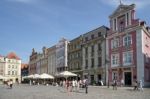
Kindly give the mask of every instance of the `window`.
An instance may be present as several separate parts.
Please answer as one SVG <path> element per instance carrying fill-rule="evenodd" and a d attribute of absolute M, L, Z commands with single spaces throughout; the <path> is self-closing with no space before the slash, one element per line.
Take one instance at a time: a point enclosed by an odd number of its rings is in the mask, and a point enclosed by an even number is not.
<path fill-rule="evenodd" d="M 102 33 L 101 35 L 101 32 L 98 32 L 98 37 L 101 37 Z"/>
<path fill-rule="evenodd" d="M 14 75 L 14 71 L 12 71 L 12 75 Z"/>
<path fill-rule="evenodd" d="M 94 58 L 92 58 L 91 61 L 91 68 L 95 67 L 94 66 Z"/>
<path fill-rule="evenodd" d="M 102 44 L 98 43 L 98 51 L 101 51 L 101 45 Z"/>
<path fill-rule="evenodd" d="M 92 34 L 91 37 L 91 39 L 94 39 L 94 34 Z"/>
<path fill-rule="evenodd" d="M 85 60 L 85 69 L 89 68 L 88 67 L 88 60 Z"/>
<path fill-rule="evenodd" d="M 91 52 L 95 53 L 94 52 L 94 45 L 92 45 L 91 48 Z"/>
<path fill-rule="evenodd" d="M 8 75 L 10 75 L 10 71 L 8 71 Z"/>
<path fill-rule="evenodd" d="M 129 24 L 129 14 L 127 12 L 127 27 Z"/>
<path fill-rule="evenodd" d="M 114 29 L 116 32 L 117 23 L 115 18 L 114 21 Z"/>
<path fill-rule="evenodd" d="M 9 66 L 8 64 L 8 68 L 11 68 L 10 64 Z"/>
<path fill-rule="evenodd" d="M 85 50 L 85 54 L 88 55 L 88 47 L 86 47 Z"/>
<path fill-rule="evenodd" d="M 132 40 L 131 35 L 126 35 L 123 39 L 123 45 L 126 46 L 130 46 L 132 44 Z"/>
<path fill-rule="evenodd" d="M 112 74 L 112 80 L 117 79 L 117 74 L 118 73 L 114 72 Z"/>
<path fill-rule="evenodd" d="M 101 67 L 102 62 L 102 58 L 100 57 L 98 57 L 98 67 Z"/>
<path fill-rule="evenodd" d="M 131 65 L 132 63 L 132 52 L 124 52 L 123 55 L 123 64 L 126 65 Z"/>
<path fill-rule="evenodd" d="M 124 29 L 125 28 L 124 25 L 125 24 L 123 20 L 122 22 L 121 20 L 120 25 L 119 31 L 122 32 Z"/>
<path fill-rule="evenodd" d="M 112 49 L 115 48 L 119 47 L 119 39 L 118 38 L 116 39 L 111 40 L 111 47 Z"/>
<path fill-rule="evenodd" d="M 113 54 L 111 57 L 111 62 L 112 66 L 118 66 L 119 64 L 119 54 Z"/>

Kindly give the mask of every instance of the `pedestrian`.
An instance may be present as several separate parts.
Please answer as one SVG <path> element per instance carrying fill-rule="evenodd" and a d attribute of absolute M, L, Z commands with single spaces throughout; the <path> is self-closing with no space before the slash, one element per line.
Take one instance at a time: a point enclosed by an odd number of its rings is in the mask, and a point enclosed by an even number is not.
<path fill-rule="evenodd" d="M 138 84 L 137 79 L 134 83 L 134 90 L 133 88 L 134 91 L 138 90 Z"/>
<path fill-rule="evenodd" d="M 121 79 L 121 88 L 124 84 L 124 81 L 125 80 Z"/>
<path fill-rule="evenodd" d="M 76 90 L 75 89 L 75 80 L 72 80 L 72 91 Z"/>
<path fill-rule="evenodd" d="M 117 80 L 115 78 L 113 81 L 113 90 L 117 90 Z"/>
<path fill-rule="evenodd" d="M 102 79 L 100 82 L 102 87 L 104 85 Z"/>
<path fill-rule="evenodd" d="M 140 91 L 144 92 L 143 91 L 143 84 L 142 80 L 140 80 L 139 85 Z"/>
<path fill-rule="evenodd" d="M 12 78 L 9 83 L 11 89 L 12 89 L 13 83 Z"/>
<path fill-rule="evenodd" d="M 84 83 L 85 87 L 85 92 L 87 95 L 88 91 L 88 79 L 85 79 L 85 85 Z"/>
<path fill-rule="evenodd" d="M 73 81 L 75 82 L 75 91 L 77 91 L 78 83 L 78 81 L 77 80 Z"/>
<path fill-rule="evenodd" d="M 77 91 L 79 91 L 80 87 L 80 81 L 77 81 Z"/>

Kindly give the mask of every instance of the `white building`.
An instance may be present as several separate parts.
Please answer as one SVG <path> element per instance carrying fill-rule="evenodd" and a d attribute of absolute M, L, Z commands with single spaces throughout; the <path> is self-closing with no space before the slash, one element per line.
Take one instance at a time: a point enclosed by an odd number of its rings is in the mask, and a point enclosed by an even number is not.
<path fill-rule="evenodd" d="M 62 38 L 56 46 L 56 60 L 57 72 L 61 72 L 67 70 L 68 68 L 67 61 L 68 63 L 67 59 L 68 61 L 68 53 L 67 55 L 68 45 L 69 41 L 63 38 Z"/>
<path fill-rule="evenodd" d="M 5 80 L 9 80 L 12 79 L 14 83 L 17 81 L 21 82 L 21 59 L 14 53 L 12 52 L 10 53 L 6 56 L 0 56 L 0 70 L 1 76 L 2 74 L 5 78 Z"/>

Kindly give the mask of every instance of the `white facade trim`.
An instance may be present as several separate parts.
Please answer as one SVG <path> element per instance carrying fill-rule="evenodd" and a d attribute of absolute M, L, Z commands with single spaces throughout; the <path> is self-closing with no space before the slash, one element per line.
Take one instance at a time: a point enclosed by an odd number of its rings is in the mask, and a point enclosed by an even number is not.
<path fill-rule="evenodd" d="M 136 51 L 137 57 L 137 79 L 139 82 L 139 80 L 143 79 L 144 75 L 144 61 L 143 48 L 143 33 L 142 29 L 138 29 L 136 32 L 136 45 L 137 53 Z"/>

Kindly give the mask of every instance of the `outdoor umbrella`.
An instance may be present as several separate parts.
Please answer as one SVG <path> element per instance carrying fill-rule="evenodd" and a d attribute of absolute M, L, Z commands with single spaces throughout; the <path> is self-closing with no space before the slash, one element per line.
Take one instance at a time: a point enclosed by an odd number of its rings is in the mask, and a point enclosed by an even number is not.
<path fill-rule="evenodd" d="M 44 83 L 45 85 L 45 80 L 48 79 L 53 79 L 55 78 L 51 75 L 44 73 L 39 76 L 41 77 L 39 78 L 44 79 Z M 47 83 L 47 85 L 48 85 L 48 84 Z"/>
<path fill-rule="evenodd" d="M 27 76 L 27 78 L 31 79 L 35 76 L 34 75 L 31 75 Z"/>
<path fill-rule="evenodd" d="M 40 76 L 39 74 L 34 74 L 33 77 L 33 79 L 37 79 L 41 77 Z"/>
<path fill-rule="evenodd" d="M 43 79 L 53 79 L 55 78 L 51 75 L 44 73 L 40 75 L 40 78 Z"/>
<path fill-rule="evenodd" d="M 5 77 L 1 75 L 0 74 L 0 79 L 5 79 Z"/>
<path fill-rule="evenodd" d="M 67 71 L 63 71 L 65 72 L 61 72 L 59 75 L 59 76 L 67 78 L 66 79 L 66 81 L 68 77 L 72 77 L 77 76 L 77 74 Z"/>

